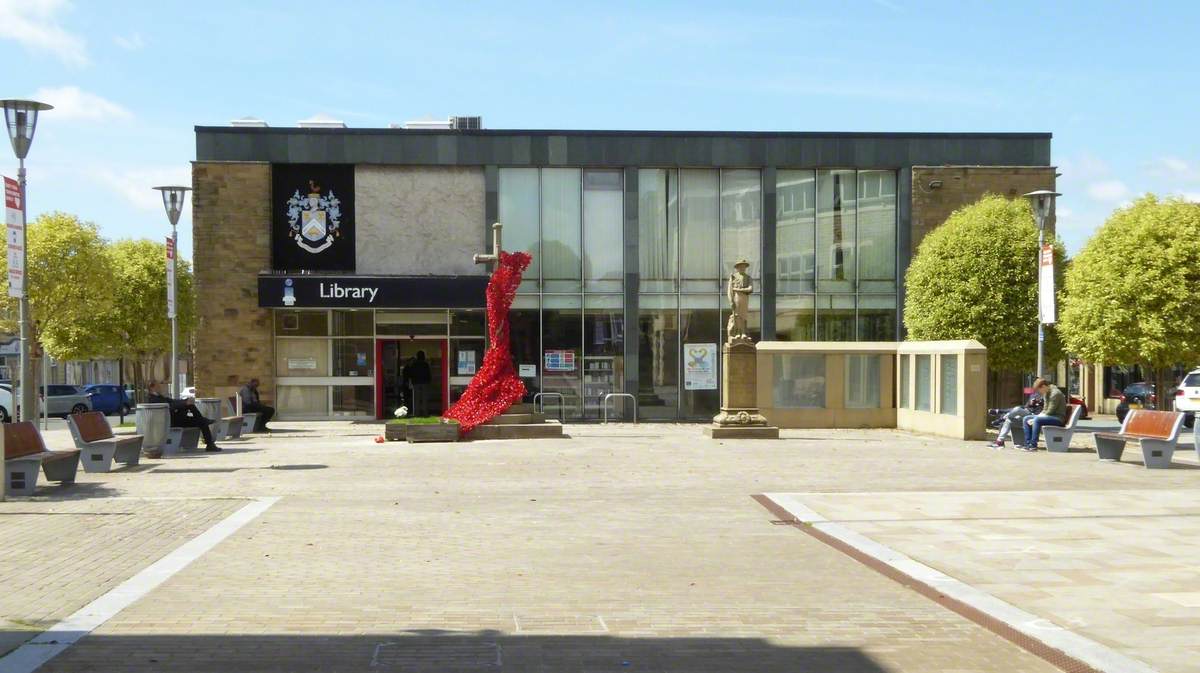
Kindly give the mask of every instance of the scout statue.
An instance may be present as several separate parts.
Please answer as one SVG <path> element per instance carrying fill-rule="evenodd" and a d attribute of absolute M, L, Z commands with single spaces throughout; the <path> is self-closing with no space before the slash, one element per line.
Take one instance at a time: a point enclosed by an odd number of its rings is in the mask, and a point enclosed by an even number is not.
<path fill-rule="evenodd" d="M 753 289 L 751 278 L 747 272 L 750 263 L 744 258 L 735 262 L 733 271 L 728 278 L 727 297 L 730 303 L 730 315 L 727 325 L 727 343 L 751 342 L 747 329 L 750 297 Z"/>

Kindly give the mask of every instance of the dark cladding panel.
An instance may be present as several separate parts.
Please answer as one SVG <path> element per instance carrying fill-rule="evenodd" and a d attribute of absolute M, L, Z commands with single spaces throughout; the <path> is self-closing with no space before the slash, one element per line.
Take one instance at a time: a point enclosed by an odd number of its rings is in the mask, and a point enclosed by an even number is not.
<path fill-rule="evenodd" d="M 335 275 L 259 275 L 258 280 L 258 306 L 266 308 L 483 308 L 486 303 L 485 294 L 488 278 L 480 276 L 415 276 L 411 277 Z"/>

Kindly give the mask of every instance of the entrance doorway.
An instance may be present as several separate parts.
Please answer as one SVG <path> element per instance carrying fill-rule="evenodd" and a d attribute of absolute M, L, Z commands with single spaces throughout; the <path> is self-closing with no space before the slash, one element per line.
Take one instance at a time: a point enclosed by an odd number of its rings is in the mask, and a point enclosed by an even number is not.
<path fill-rule="evenodd" d="M 425 338 L 412 337 L 399 339 L 379 339 L 376 343 L 378 367 L 376 384 L 377 416 L 381 418 L 390 418 L 396 408 L 403 405 L 409 408 L 409 415 L 416 415 L 418 410 L 414 407 L 413 392 L 404 375 L 405 366 L 416 360 L 419 352 L 423 352 L 429 364 L 432 380 L 427 390 L 427 407 L 421 415 L 439 416 L 446 410 L 447 388 L 447 373 L 446 362 L 447 340 L 443 338 Z"/>

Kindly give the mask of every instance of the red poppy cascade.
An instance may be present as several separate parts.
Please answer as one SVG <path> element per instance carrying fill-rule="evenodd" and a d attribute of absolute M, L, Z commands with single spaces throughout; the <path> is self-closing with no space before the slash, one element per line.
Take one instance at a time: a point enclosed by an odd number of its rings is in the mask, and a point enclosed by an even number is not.
<path fill-rule="evenodd" d="M 475 255 L 475 263 L 497 262 L 486 289 L 486 299 L 489 345 L 479 369 L 462 395 L 443 415 L 443 419 L 459 421 L 461 435 L 499 416 L 524 397 L 526 390 L 514 367 L 510 347 L 510 327 L 508 315 L 524 272 L 532 261 L 532 255 L 523 252 L 507 253 L 501 249 L 501 225 L 497 222 L 493 227 L 493 254 Z"/>

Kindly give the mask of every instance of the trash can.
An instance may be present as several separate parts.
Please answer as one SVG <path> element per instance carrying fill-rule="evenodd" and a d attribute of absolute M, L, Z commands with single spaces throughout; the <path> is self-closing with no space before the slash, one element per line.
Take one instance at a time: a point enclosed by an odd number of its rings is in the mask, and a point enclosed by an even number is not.
<path fill-rule="evenodd" d="M 169 405 L 165 403 L 147 403 L 136 405 L 136 425 L 137 433 L 143 436 L 142 451 L 148 454 L 159 453 L 166 442 L 170 425 L 170 412 Z"/>
<path fill-rule="evenodd" d="M 196 398 L 194 403 L 201 414 L 207 419 L 213 421 L 218 421 L 224 417 L 221 411 L 221 400 L 218 398 Z"/>

